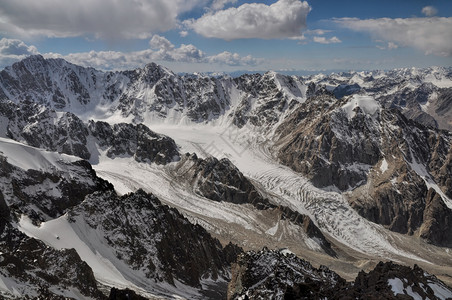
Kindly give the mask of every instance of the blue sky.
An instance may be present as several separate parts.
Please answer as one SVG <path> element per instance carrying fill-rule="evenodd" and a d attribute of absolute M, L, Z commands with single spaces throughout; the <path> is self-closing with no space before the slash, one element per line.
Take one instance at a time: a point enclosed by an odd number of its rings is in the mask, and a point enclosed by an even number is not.
<path fill-rule="evenodd" d="M 279 71 L 315 71 L 388 69 L 404 67 L 452 66 L 452 0 L 382 0 L 376 1 L 338 0 L 313 0 L 309 1 L 289 0 L 255 1 L 227 0 L 0 0 L 0 68 L 4 67 L 31 54 L 41 54 L 46 57 L 60 57 L 77 64 L 108 70 L 132 69 L 153 61 L 165 66 L 177 72 L 230 72 L 239 70 L 258 71 L 274 70 Z"/>

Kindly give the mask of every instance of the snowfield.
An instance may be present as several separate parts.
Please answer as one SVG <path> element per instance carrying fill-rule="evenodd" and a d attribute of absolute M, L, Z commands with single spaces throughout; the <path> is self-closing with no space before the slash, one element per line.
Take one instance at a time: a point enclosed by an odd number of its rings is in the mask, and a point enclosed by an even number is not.
<path fill-rule="evenodd" d="M 0 154 L 5 156 L 8 162 L 13 165 L 25 170 L 31 169 L 44 171 L 63 170 L 65 162 L 73 162 L 81 160 L 79 157 L 72 156 L 64 154 L 60 154 L 28 146 L 10 139 L 0 137 Z"/>
<path fill-rule="evenodd" d="M 172 137 L 181 149 L 181 153 L 194 152 L 203 157 L 210 155 L 220 158 L 227 157 L 248 177 L 260 186 L 273 202 L 287 206 L 310 217 L 322 231 L 340 243 L 365 255 L 387 259 L 398 260 L 402 257 L 424 262 L 428 261 L 395 245 L 390 236 L 397 235 L 361 217 L 347 202 L 340 193 L 327 191 L 316 188 L 299 174 L 275 161 L 265 147 L 271 142 L 264 143 L 262 137 L 257 137 L 248 129 L 237 129 L 233 127 L 202 125 L 187 126 L 157 125 L 149 127 L 153 130 Z M 228 203 L 210 201 L 184 189 L 172 180 L 171 171 L 172 166 L 162 167 L 137 163 L 128 159 L 119 159 L 111 160 L 107 158 L 93 166 L 99 175 L 113 183 L 119 193 L 126 193 L 141 188 L 156 194 L 161 200 L 181 210 L 191 218 L 203 225 L 210 224 L 212 218 L 250 230 L 263 235 L 267 234 L 272 236 L 276 233 L 278 224 L 274 223 L 268 228 L 261 229 L 261 225 L 254 209 Z M 304 242 L 310 250 L 318 248 L 318 243 L 312 240 Z"/>

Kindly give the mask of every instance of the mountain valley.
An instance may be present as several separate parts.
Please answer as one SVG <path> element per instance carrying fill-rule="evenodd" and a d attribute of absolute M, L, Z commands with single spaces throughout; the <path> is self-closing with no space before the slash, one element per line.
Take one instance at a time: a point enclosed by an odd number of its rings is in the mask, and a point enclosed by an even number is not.
<path fill-rule="evenodd" d="M 0 71 L 0 218 L 0 294 L 6 298 L 35 297 L 89 299 L 104 299 L 125 289 L 150 299 L 266 299 L 271 291 L 298 299 L 304 290 L 329 299 L 341 291 L 351 299 L 361 295 L 399 299 L 397 295 L 435 299 L 452 298 L 452 69 L 439 67 L 299 76 L 286 76 L 271 71 L 264 74 L 247 74 L 237 77 L 196 74 L 180 75 L 154 63 L 129 71 L 105 72 L 75 65 L 61 59 L 47 59 L 35 54 Z M 279 272 L 268 271 L 271 265 Z"/>

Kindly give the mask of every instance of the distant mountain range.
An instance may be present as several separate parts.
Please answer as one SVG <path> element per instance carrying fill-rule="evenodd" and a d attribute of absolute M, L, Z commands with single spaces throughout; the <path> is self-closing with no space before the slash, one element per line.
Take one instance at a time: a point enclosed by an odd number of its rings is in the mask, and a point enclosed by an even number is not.
<path fill-rule="evenodd" d="M 300 297 L 305 292 L 320 298 L 345 290 L 348 296 L 372 295 L 377 299 L 398 299 L 397 293 L 410 297 L 452 298 L 452 292 L 443 282 L 452 285 L 452 132 L 452 68 L 400 69 L 388 71 L 356 72 L 291 76 L 270 72 L 233 77 L 226 75 L 177 74 L 153 63 L 132 71 L 108 72 L 77 66 L 60 59 L 45 59 L 37 54 L 0 71 L 0 204 L 2 208 L 0 244 L 0 291 L 5 297 L 106 298 L 110 292 L 120 298 L 125 288 L 145 297 L 204 299 L 278 297 Z M 417 264 L 415 276 L 405 277 L 412 271 L 391 263 L 377 264 L 381 260 L 393 260 L 405 265 Z M 316 269 L 296 256 L 330 268 Z M 266 250 L 259 252 L 264 246 L 273 249 L 287 248 L 292 253 Z M 277 262 L 279 271 L 269 271 L 265 267 Z M 376 285 L 373 281 L 377 273 L 385 279 Z M 356 280 L 352 286 L 346 280 Z"/>

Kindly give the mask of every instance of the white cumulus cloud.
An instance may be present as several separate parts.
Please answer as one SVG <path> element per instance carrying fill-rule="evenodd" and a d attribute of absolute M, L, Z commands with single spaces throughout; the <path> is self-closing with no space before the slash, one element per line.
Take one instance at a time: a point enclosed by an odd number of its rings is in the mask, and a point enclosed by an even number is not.
<path fill-rule="evenodd" d="M 145 50 L 130 52 L 106 51 L 94 51 L 79 53 L 74 53 L 67 55 L 63 55 L 52 53 L 45 54 L 44 57 L 59 58 L 63 58 L 73 63 L 84 66 L 88 66 L 104 70 L 111 70 L 130 69 L 144 66 L 146 64 L 153 61 L 161 62 L 200 63 L 214 63 L 232 66 L 253 66 L 261 61 L 250 56 L 242 56 L 236 53 L 225 52 L 210 56 L 193 45 L 181 44 L 178 48 L 164 37 L 158 35 L 154 35 L 149 42 L 150 48 Z"/>
<path fill-rule="evenodd" d="M 233 66 L 255 66 L 263 61 L 250 55 L 244 56 L 226 51 L 218 54 L 208 55 L 204 52 L 193 45 L 189 44 L 181 44 L 178 48 L 163 36 L 157 35 L 153 35 L 149 42 L 149 48 L 144 50 L 127 52 L 115 51 L 94 51 L 74 53 L 64 55 L 57 53 L 43 53 L 42 55 L 47 58 L 62 58 L 75 64 L 103 70 L 118 70 L 131 69 L 143 66 L 151 62 L 169 62 L 195 64 L 215 64 Z M 5 67 L 30 55 L 39 54 L 36 47 L 27 45 L 21 40 L 3 38 L 0 41 L 0 68 Z"/>
<path fill-rule="evenodd" d="M 306 27 L 306 18 L 311 8 L 306 1 L 292 0 L 280 0 L 275 3 L 270 5 L 258 3 L 247 3 L 240 6 L 214 12 L 207 13 L 198 19 L 185 23 L 197 33 L 205 37 L 228 40 L 252 38 L 267 39 L 279 39 L 298 36 L 302 35 L 300 31 Z"/>
<path fill-rule="evenodd" d="M 177 25 L 178 14 L 191 9 L 195 6 L 205 2 L 202 0 L 192 0 L 188 1 L 176 0 L 135 0 L 131 1 L 109 0 L 43 0 L 35 1 L 13 0 L 2 0 L 0 7 L 0 33 L 11 35 L 27 37 L 37 36 L 54 37 L 91 36 L 98 38 L 114 39 L 135 38 L 150 38 L 155 32 L 163 32 L 173 28 Z"/>
<path fill-rule="evenodd" d="M 323 36 L 314 36 L 313 38 L 314 42 L 324 44 L 342 43 L 340 42 L 342 41 L 335 36 L 334 36 L 330 38 L 329 39 Z"/>
<path fill-rule="evenodd" d="M 39 52 L 35 46 L 30 46 L 26 44 L 21 40 L 13 39 L 2 38 L 0 41 L 0 66 L 6 66 L 11 64 L 14 62 L 22 59 L 29 55 L 38 54 Z"/>
<path fill-rule="evenodd" d="M 258 64 L 262 61 L 259 59 L 254 58 L 250 55 L 246 56 L 243 57 L 236 53 L 232 53 L 227 51 L 225 51 L 221 53 L 216 55 L 210 56 L 205 60 L 210 63 L 217 63 L 224 64 L 232 66 L 253 66 Z"/>
<path fill-rule="evenodd" d="M 170 51 L 174 49 L 175 47 L 169 40 L 162 36 L 158 35 L 154 35 L 150 41 L 149 42 L 150 47 L 156 49 L 162 49 L 166 51 Z"/>
<path fill-rule="evenodd" d="M 371 19 L 343 18 L 334 21 L 342 26 L 352 30 L 371 34 L 374 38 L 394 43 L 394 45 L 399 45 L 417 48 L 421 50 L 426 54 L 432 54 L 440 56 L 452 56 L 452 18 L 438 17 L 432 18 L 399 18 L 393 19 L 389 18 Z"/>
<path fill-rule="evenodd" d="M 436 8 L 432 6 L 427 6 L 423 7 L 421 11 L 425 16 L 430 17 L 435 16 L 437 13 L 438 12 Z"/>
<path fill-rule="evenodd" d="M 23 41 L 15 39 L 11 39 L 3 38 L 0 41 L 0 55 L 10 55 L 17 56 L 28 55 L 37 54 L 38 52 L 36 47 L 34 46 L 30 46 L 26 45 Z"/>
<path fill-rule="evenodd" d="M 331 30 L 317 29 L 313 29 L 315 30 L 308 30 L 304 31 L 305 34 L 312 35 L 323 35 L 327 33 L 331 32 Z"/>

